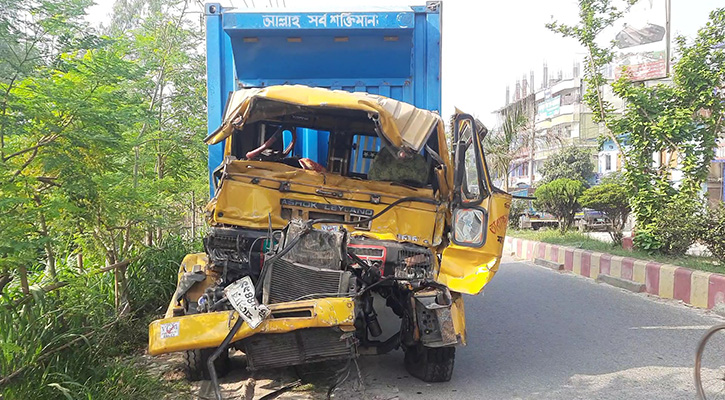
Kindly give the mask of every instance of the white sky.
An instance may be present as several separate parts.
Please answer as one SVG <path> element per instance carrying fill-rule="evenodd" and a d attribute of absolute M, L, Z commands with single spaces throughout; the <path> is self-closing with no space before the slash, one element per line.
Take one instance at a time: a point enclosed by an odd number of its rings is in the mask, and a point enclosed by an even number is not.
<path fill-rule="evenodd" d="M 548 31 L 544 25 L 553 18 L 562 21 L 574 22 L 577 11 L 577 0 L 443 0 L 443 43 L 442 112 L 444 116 L 451 115 L 454 106 L 479 116 L 483 122 L 492 127 L 497 121 L 492 112 L 504 105 L 506 85 L 510 85 L 513 97 L 515 81 L 534 71 L 536 88 L 540 85 L 544 60 L 548 63 L 550 74 L 556 74 L 557 70 L 563 69 L 565 74 L 570 74 L 574 60 L 582 57 L 584 51 L 571 39 L 565 39 Z M 672 27 L 674 34 L 695 35 L 697 29 L 706 23 L 709 12 L 719 6 L 724 7 L 723 0 L 672 0 Z M 333 6 L 337 8 L 349 6 L 406 6 L 416 4 L 425 4 L 425 0 L 284 0 L 288 8 L 313 10 Z M 95 0 L 98 4 L 89 10 L 89 20 L 94 23 L 106 22 L 114 0 Z M 271 2 L 282 4 L 281 0 L 246 0 L 247 4 L 263 8 Z M 221 0 L 222 5 L 245 7 L 244 0 Z M 640 0 L 645 2 L 663 0 Z"/>

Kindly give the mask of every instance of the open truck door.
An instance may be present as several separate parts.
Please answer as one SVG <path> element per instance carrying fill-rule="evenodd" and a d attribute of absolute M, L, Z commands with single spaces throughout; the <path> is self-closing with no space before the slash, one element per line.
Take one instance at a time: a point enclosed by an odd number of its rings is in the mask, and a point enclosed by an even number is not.
<path fill-rule="evenodd" d="M 497 271 L 501 260 L 512 196 L 498 189 L 493 186 L 486 162 L 482 142 L 487 132 L 483 125 L 470 115 L 461 113 L 456 115 L 454 122 L 454 190 L 451 205 L 451 217 L 450 245 L 443 251 L 439 275 L 437 281 L 445 285 L 452 291 L 469 294 L 479 294 Z"/>

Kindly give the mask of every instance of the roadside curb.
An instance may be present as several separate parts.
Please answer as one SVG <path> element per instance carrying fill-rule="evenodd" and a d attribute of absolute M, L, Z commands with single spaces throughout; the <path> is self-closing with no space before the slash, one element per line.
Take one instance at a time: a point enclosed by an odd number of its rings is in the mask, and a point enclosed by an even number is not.
<path fill-rule="evenodd" d="M 534 264 L 552 269 L 557 271 L 561 271 L 564 270 L 564 265 L 560 263 L 551 261 L 545 259 L 539 258 L 535 258 L 534 260 Z"/>
<path fill-rule="evenodd" d="M 625 257 L 522 239 L 510 237 L 505 238 L 505 253 L 539 265 L 543 260 L 552 263 L 544 266 L 555 269 L 551 265 L 563 265 L 561 270 L 596 280 L 601 274 L 645 286 L 642 292 L 668 299 L 680 300 L 687 304 L 700 308 L 712 309 L 718 304 L 725 303 L 725 275 L 690 269 L 678 266 Z M 605 278 L 600 281 L 607 283 Z"/>
<path fill-rule="evenodd" d="M 646 291 L 646 285 L 632 281 L 603 274 L 600 274 L 596 280 L 603 283 L 636 293 L 641 293 Z"/>

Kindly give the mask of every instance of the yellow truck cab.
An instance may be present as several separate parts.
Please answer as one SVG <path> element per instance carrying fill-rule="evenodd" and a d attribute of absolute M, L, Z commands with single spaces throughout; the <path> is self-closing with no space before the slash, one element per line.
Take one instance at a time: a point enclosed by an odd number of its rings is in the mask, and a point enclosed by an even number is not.
<path fill-rule="evenodd" d="M 365 354 L 404 350 L 406 367 L 412 375 L 429 383 L 451 379 L 456 346 L 466 345 L 463 294 L 478 295 L 498 270 L 507 226 L 511 196 L 492 186 L 482 146 L 487 130 L 470 115 L 458 114 L 453 121 L 452 153 L 449 148 L 442 119 L 436 114 L 387 97 L 294 85 L 240 90 L 229 95 L 222 125 L 205 139 L 208 144 L 224 142 L 224 161 L 214 174 L 215 194 L 205 209 L 210 231 L 204 240 L 205 253 L 187 255 L 181 263 L 176 291 L 163 318 L 152 322 L 149 329 L 149 353 L 185 352 L 189 379 L 212 378 L 224 372 L 229 348 L 245 352 L 250 370 L 351 358 Z M 296 157 L 297 128 L 308 128 L 327 138 L 327 152 L 316 159 Z M 401 321 L 392 332 L 383 332 L 375 307 L 388 307 Z"/>

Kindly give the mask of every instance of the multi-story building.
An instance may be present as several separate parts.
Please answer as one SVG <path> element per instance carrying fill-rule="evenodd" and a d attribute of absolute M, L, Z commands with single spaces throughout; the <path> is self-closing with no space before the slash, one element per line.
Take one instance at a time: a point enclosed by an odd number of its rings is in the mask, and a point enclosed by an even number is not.
<path fill-rule="evenodd" d="M 579 68 L 576 63 L 571 74 L 567 76 L 560 72 L 556 78 L 547 80 L 537 90 L 531 91 L 527 90 L 530 84 L 533 88 L 533 71 L 529 79 L 525 77 L 518 82 L 512 99 L 507 88 L 506 105 L 497 111 L 501 122 L 508 115 L 517 109 L 525 115 L 527 121 L 519 130 L 520 145 L 508 176 L 508 186 L 511 190 L 532 187 L 543 178 L 541 172 L 546 159 L 563 148 L 572 145 L 589 149 L 591 153 L 596 173 L 596 181 L 609 174 L 623 169 L 622 157 L 618 148 L 612 140 L 607 139 L 600 143 L 599 138 L 606 133 L 603 126 L 594 122 L 592 112 L 582 101 L 582 94 L 587 90 L 579 74 Z M 712 160 L 709 177 L 703 189 L 712 204 L 725 201 L 725 139 L 721 139 L 718 145 L 715 158 Z M 622 110 L 624 105 L 621 99 L 614 96 L 609 86 L 605 86 L 603 92 L 605 100 L 609 102 L 615 110 Z M 667 154 L 653 154 L 653 165 L 668 159 Z M 676 182 L 681 178 L 679 168 L 672 168 L 671 179 Z M 626 146 L 627 138 L 623 136 L 619 143 Z M 547 67 L 544 65 L 544 76 L 548 76 Z M 667 82 L 667 80 L 659 80 L 655 83 Z M 644 84 L 656 84 L 650 82 Z"/>
<path fill-rule="evenodd" d="M 522 144 L 508 177 L 509 188 L 523 188 L 533 186 L 542 178 L 541 172 L 546 159 L 564 147 L 573 145 L 589 149 L 592 155 L 592 160 L 595 165 L 599 165 L 598 175 L 617 169 L 617 157 L 606 152 L 600 154 L 598 138 L 602 132 L 599 124 L 593 122 L 591 110 L 582 103 L 582 95 L 586 89 L 579 73 L 579 65 L 577 62 L 569 75 L 559 72 L 556 78 L 549 78 L 536 90 L 529 94 L 525 89 L 529 82 L 533 82 L 533 72 L 528 83 L 526 78 L 517 83 L 513 98 L 509 101 L 508 94 L 506 105 L 497 111 L 501 121 L 516 109 L 524 113 L 527 121 L 520 129 L 519 134 Z M 605 97 L 617 107 L 622 104 L 609 93 L 605 92 Z M 543 76 L 548 76 L 548 69 L 545 64 Z"/>

